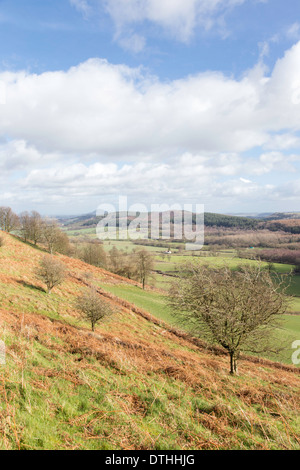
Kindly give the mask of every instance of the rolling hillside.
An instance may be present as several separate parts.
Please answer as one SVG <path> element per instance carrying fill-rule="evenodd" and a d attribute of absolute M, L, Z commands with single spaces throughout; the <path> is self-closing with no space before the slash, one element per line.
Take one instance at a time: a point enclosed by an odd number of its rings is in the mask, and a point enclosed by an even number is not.
<path fill-rule="evenodd" d="M 204 222 L 205 226 L 211 226 L 228 227 L 248 229 L 256 227 L 259 221 L 252 217 L 238 216 L 210 213 L 206 212 L 204 215 Z M 96 212 L 71 218 L 58 217 L 59 223 L 69 230 L 76 230 L 85 229 L 89 227 L 95 228 L 98 223 L 101 219 L 101 217 L 96 217 Z M 167 211 L 160 213 L 163 218 L 163 220 L 161 227 L 165 225 L 167 226 L 171 223 L 178 222 L 183 215 L 188 224 L 191 219 L 194 225 L 196 222 L 196 214 L 192 214 L 186 211 Z M 107 220 L 116 220 L 117 226 L 121 226 L 125 227 L 136 217 L 136 213 L 116 212 L 118 213 L 112 213 L 107 216 Z M 151 212 L 140 214 L 141 219 L 146 221 L 151 220 Z"/>
<path fill-rule="evenodd" d="M 231 377 L 228 373 L 228 360 L 218 348 L 212 349 L 177 330 L 128 301 L 122 300 L 104 288 L 108 284 L 135 286 L 139 284 L 62 255 L 57 257 L 67 266 L 68 278 L 48 296 L 45 292 L 44 285 L 36 279 L 35 270 L 44 251 L 26 244 L 11 235 L 3 234 L 5 243 L 0 249 L 0 339 L 6 344 L 6 364 L 0 365 L 0 449 L 7 449 L 220 449 L 300 449 L 299 398 L 299 370 L 293 367 L 255 358 L 243 358 L 240 363 L 239 376 Z M 99 294 L 109 301 L 115 314 L 91 332 L 89 324 L 81 320 L 74 304 L 78 295 L 91 285 L 96 286 Z"/>

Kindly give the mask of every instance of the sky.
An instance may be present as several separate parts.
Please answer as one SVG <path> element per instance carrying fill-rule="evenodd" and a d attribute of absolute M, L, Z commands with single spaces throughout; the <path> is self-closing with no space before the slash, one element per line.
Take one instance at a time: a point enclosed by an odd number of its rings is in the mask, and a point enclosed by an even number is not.
<path fill-rule="evenodd" d="M 152 204 L 204 205 L 206 211 L 221 213 L 256 213 L 300 210 L 300 0 L 4 0 L 0 0 L 0 205 L 12 207 L 15 211 L 36 210 L 45 215 L 78 214 L 94 211 L 100 204 L 118 204 L 119 196 L 127 196 L 129 205 L 142 203 L 150 210 Z"/>

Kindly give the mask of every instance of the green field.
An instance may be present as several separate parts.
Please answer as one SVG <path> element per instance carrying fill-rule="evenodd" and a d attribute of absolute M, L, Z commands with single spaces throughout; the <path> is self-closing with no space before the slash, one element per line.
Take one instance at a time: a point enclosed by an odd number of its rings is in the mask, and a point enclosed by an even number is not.
<path fill-rule="evenodd" d="M 175 321 L 171 314 L 171 312 L 166 303 L 167 299 L 166 295 L 160 294 L 156 292 L 145 290 L 144 291 L 139 287 L 134 286 L 122 285 L 117 286 L 115 285 L 106 284 L 102 286 L 105 290 L 131 303 L 133 303 L 138 307 L 143 309 L 147 311 L 158 318 L 171 324 L 175 324 Z"/>
<path fill-rule="evenodd" d="M 202 264 L 210 265 L 216 267 L 220 267 L 227 266 L 231 269 L 236 269 L 242 265 L 254 265 L 258 262 L 255 260 L 251 260 L 235 257 L 231 257 L 222 255 L 212 256 L 180 255 L 174 254 L 167 259 L 168 254 L 164 260 L 162 260 L 156 257 L 156 262 L 155 269 L 166 273 L 180 270 L 180 265 L 188 261 L 196 261 Z M 276 272 L 284 274 L 288 273 L 292 271 L 293 267 L 292 265 L 284 264 L 274 263 L 273 267 Z M 266 268 L 268 267 L 268 263 L 262 261 L 261 265 Z"/>
<path fill-rule="evenodd" d="M 143 291 L 140 287 L 135 286 L 121 285 L 118 286 L 105 283 L 100 285 L 105 290 L 147 311 L 156 317 L 168 323 L 173 326 L 176 326 L 176 322 L 170 309 L 167 304 L 167 296 L 155 291 L 147 290 Z M 286 314 L 283 319 L 283 327 L 277 331 L 276 336 L 278 340 L 278 343 L 283 341 L 285 344 L 285 349 L 276 356 L 272 354 L 266 356 L 266 357 L 279 362 L 291 363 L 291 358 L 293 351 L 291 347 L 293 341 L 300 339 L 300 315 L 296 315 Z M 300 298 L 292 300 L 297 303 L 294 308 L 300 308 Z"/>

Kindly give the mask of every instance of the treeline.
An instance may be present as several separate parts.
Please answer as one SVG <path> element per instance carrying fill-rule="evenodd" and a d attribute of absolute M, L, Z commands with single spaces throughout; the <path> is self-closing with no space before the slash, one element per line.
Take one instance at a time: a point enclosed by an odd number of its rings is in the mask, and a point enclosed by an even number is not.
<path fill-rule="evenodd" d="M 266 223 L 266 228 L 271 231 L 282 231 L 293 234 L 300 234 L 300 220 L 298 219 L 287 219 L 289 220 L 279 221 L 274 221 Z"/>
<path fill-rule="evenodd" d="M 68 255 L 71 251 L 71 245 L 68 237 L 60 228 L 56 221 L 52 219 L 42 217 L 37 211 L 28 212 L 24 212 L 19 215 L 15 214 L 10 207 L 0 207 L 0 229 L 9 233 L 13 232 L 17 234 L 26 242 L 30 242 L 35 245 L 42 243 L 50 253 L 57 252 Z"/>
<path fill-rule="evenodd" d="M 104 250 L 101 242 L 97 240 L 92 240 L 92 241 L 80 243 L 76 243 L 73 256 L 80 259 L 88 264 L 105 269 L 120 276 L 133 280 L 141 282 L 144 288 L 147 280 L 152 276 L 152 272 L 154 268 L 154 258 L 152 254 L 145 249 L 135 249 L 131 252 L 119 250 L 114 246 L 107 254 Z"/>
<path fill-rule="evenodd" d="M 182 243 L 177 240 L 166 240 L 168 241 L 157 240 L 137 239 L 139 240 L 134 240 L 133 243 L 138 246 L 149 246 L 153 247 L 170 249 L 175 250 L 173 249 L 182 250 L 183 248 Z"/>
<path fill-rule="evenodd" d="M 134 250 L 130 253 L 119 250 L 114 246 L 107 255 L 104 250 L 102 244 L 99 240 L 92 240 L 81 242 L 71 243 L 67 234 L 63 232 L 56 221 L 48 218 L 43 218 L 37 211 L 28 212 L 24 212 L 19 215 L 15 214 L 10 207 L 0 207 L 0 228 L 8 233 L 13 232 L 17 234 L 27 243 L 29 242 L 35 245 L 42 244 L 50 254 L 56 252 L 79 259 L 91 265 L 109 270 L 114 273 L 127 278 L 141 282 L 143 289 L 154 268 L 154 259 L 149 251 L 142 249 Z M 0 245 L 4 242 L 0 236 Z"/>
<path fill-rule="evenodd" d="M 259 256 L 261 260 L 271 262 L 272 262 L 295 265 L 300 268 L 300 250 L 278 249 L 268 249 L 266 250 L 260 250 L 259 252 Z"/>
<path fill-rule="evenodd" d="M 245 217 L 233 216 L 211 213 L 204 213 L 204 225 L 208 227 L 214 226 L 217 227 L 226 227 L 233 228 L 248 229 L 252 229 L 258 227 L 259 221 L 255 219 Z M 194 224 L 196 220 L 196 214 L 193 217 Z"/>
<path fill-rule="evenodd" d="M 261 223 L 261 220 L 246 217 L 234 216 L 212 213 L 204 213 L 204 222 L 207 227 L 228 227 L 244 229 L 255 228 Z M 129 226 L 132 221 L 138 216 L 143 217 L 145 221 L 148 221 L 150 230 L 151 218 L 151 212 L 142 214 L 138 213 L 135 215 L 131 213 L 124 213 L 116 212 L 105 216 L 107 218 L 111 217 L 115 222 L 117 227 L 124 227 Z M 76 218 L 71 221 L 66 221 L 66 225 L 74 226 L 74 230 L 82 227 L 92 227 L 97 225 L 97 224 L 104 216 L 98 216 L 89 214 L 88 216 L 81 216 Z M 172 226 L 180 220 L 183 224 L 185 217 L 185 213 L 183 210 L 180 218 L 180 213 L 176 212 L 176 217 L 174 211 L 162 212 L 159 214 L 160 226 L 160 230 L 162 230 L 163 226 L 168 223 Z M 197 216 L 194 212 L 192 215 L 192 224 L 195 225 L 197 221 Z"/>
<path fill-rule="evenodd" d="M 27 212 L 23 212 L 18 215 L 13 212 L 11 208 L 7 207 L 0 207 L 0 229 L 9 232 L 15 233 L 27 243 L 31 243 L 35 245 L 42 245 L 51 254 L 57 252 L 69 256 L 80 259 L 89 264 L 101 267 L 107 267 L 106 255 L 99 240 L 94 240 L 82 242 L 72 243 L 66 233 L 63 232 L 56 220 L 41 216 L 37 211 Z"/>
<path fill-rule="evenodd" d="M 212 227 L 205 228 L 205 245 L 213 246 L 217 246 L 220 248 L 247 248 L 251 247 L 264 248 L 264 247 L 271 248 L 286 248 L 291 250 L 300 249 L 300 236 L 295 234 L 289 234 L 283 231 L 273 232 L 266 229 L 243 230 L 236 228 Z"/>
<path fill-rule="evenodd" d="M 9 233 L 10 232 L 17 229 L 19 226 L 19 219 L 18 215 L 14 213 L 10 207 L 0 207 L 0 229 Z"/>

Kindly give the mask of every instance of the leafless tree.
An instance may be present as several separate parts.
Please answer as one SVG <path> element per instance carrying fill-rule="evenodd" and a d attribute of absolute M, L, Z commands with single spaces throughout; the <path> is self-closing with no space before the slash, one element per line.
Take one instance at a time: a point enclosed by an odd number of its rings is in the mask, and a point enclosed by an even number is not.
<path fill-rule="evenodd" d="M 20 229 L 21 235 L 25 242 L 27 242 L 30 238 L 30 214 L 26 211 L 27 212 L 23 212 L 19 215 L 20 225 Z"/>
<path fill-rule="evenodd" d="M 154 268 L 154 261 L 153 256 L 148 250 L 144 249 L 135 252 L 135 257 L 136 269 L 138 277 L 142 284 L 144 290 L 147 279 L 151 276 L 152 271 Z"/>
<path fill-rule="evenodd" d="M 81 259 L 85 262 L 94 266 L 99 267 L 105 268 L 106 266 L 106 254 L 101 244 L 99 243 L 93 243 L 89 242 L 84 245 L 81 255 Z"/>
<path fill-rule="evenodd" d="M 0 228 L 5 231 L 8 232 L 15 230 L 19 227 L 19 220 L 18 216 L 14 213 L 10 207 L 0 207 Z"/>
<path fill-rule="evenodd" d="M 72 246 L 71 248 L 70 240 L 67 234 L 63 232 L 59 227 L 55 237 L 53 245 L 53 250 L 57 252 L 68 256 L 71 255 L 72 251 Z"/>
<path fill-rule="evenodd" d="M 185 266 L 184 276 L 173 285 L 170 291 L 169 301 L 174 313 L 182 324 L 193 332 L 209 342 L 220 345 L 228 354 L 230 358 L 230 373 L 234 374 L 237 370 L 237 361 L 242 351 L 251 353 L 276 352 L 280 349 L 272 337 L 275 329 L 280 323 L 280 316 L 285 313 L 287 305 L 285 293 L 287 285 L 281 278 L 275 283 L 269 272 L 259 265 L 255 267 L 242 267 L 235 272 L 226 267 L 217 270 L 198 264 Z"/>
<path fill-rule="evenodd" d="M 41 242 L 42 236 L 43 220 L 41 216 L 38 212 L 34 211 L 32 211 L 30 215 L 29 222 L 30 234 L 30 238 L 33 242 L 36 245 L 40 240 Z"/>
<path fill-rule="evenodd" d="M 19 217 L 20 221 L 20 231 L 25 242 L 30 240 L 36 245 L 42 238 L 43 219 L 39 213 L 35 211 L 30 212 L 32 213 L 25 212 L 21 213 Z"/>
<path fill-rule="evenodd" d="M 52 289 L 63 282 L 66 276 L 66 269 L 64 264 L 50 255 L 45 255 L 40 261 L 39 266 L 36 272 L 37 277 L 46 284 L 47 288 L 47 293 L 51 294 Z"/>
<path fill-rule="evenodd" d="M 43 219 L 42 226 L 42 238 L 43 240 L 46 244 L 48 251 L 53 255 L 54 251 L 58 251 L 57 248 L 61 242 L 62 240 L 62 233 L 55 219 L 49 219 L 45 218 L 47 219 Z"/>
<path fill-rule="evenodd" d="M 108 302 L 102 299 L 95 289 L 91 288 L 91 289 L 85 292 L 80 296 L 78 298 L 76 302 L 76 307 L 80 312 L 83 319 L 89 321 L 91 324 L 92 331 L 94 331 L 96 325 L 99 321 L 112 314 L 113 311 Z"/>

